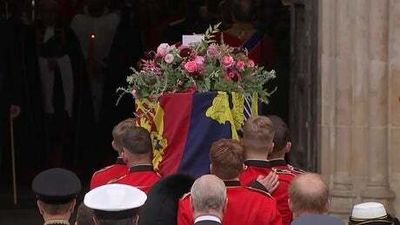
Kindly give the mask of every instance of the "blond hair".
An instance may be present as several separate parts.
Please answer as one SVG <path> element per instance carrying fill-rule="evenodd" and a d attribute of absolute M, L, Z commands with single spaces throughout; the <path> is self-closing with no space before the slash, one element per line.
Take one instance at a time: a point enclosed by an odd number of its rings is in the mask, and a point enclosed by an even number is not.
<path fill-rule="evenodd" d="M 243 130 L 243 136 L 242 140 L 244 147 L 247 151 L 251 150 L 252 151 L 266 151 L 269 149 L 266 147 L 272 143 L 275 133 L 275 129 L 272 122 L 268 117 L 262 116 L 253 117 L 248 119 L 245 124 Z"/>

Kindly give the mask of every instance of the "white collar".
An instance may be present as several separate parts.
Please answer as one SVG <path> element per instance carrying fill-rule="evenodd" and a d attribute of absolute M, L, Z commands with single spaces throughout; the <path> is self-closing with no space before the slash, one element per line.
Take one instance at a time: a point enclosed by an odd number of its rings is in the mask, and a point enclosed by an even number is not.
<path fill-rule="evenodd" d="M 221 219 L 213 215 L 202 215 L 204 216 L 200 216 L 196 218 L 194 222 L 196 223 L 202 221 L 214 221 L 220 223 L 221 223 Z"/>

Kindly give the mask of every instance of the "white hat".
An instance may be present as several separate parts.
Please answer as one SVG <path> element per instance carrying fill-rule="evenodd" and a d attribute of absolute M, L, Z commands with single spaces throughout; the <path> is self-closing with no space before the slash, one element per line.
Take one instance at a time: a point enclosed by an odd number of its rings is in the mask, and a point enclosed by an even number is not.
<path fill-rule="evenodd" d="M 387 216 L 387 214 L 383 204 L 376 202 L 365 202 L 367 203 L 363 203 L 355 205 L 354 206 L 352 212 L 351 218 L 354 219 L 359 220 L 370 219 L 374 219 L 383 217 Z"/>
<path fill-rule="evenodd" d="M 95 213 L 96 217 L 106 219 L 120 219 L 132 217 L 136 214 L 136 209 L 142 206 L 145 202 L 147 198 L 146 194 L 142 191 L 134 187 L 129 185 L 119 184 L 108 184 L 96 188 L 90 191 L 85 195 L 84 200 L 84 204 L 89 208 L 93 209 Z"/>

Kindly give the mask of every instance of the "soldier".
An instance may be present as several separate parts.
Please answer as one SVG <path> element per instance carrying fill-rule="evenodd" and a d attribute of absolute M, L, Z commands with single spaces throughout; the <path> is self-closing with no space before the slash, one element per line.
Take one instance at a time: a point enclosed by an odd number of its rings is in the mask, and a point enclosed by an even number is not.
<path fill-rule="evenodd" d="M 277 224 L 281 225 L 282 223 L 281 217 L 277 209 L 275 200 L 267 193 L 254 188 L 241 186 L 239 180 L 239 175 L 242 170 L 245 157 L 244 154 L 244 149 L 238 141 L 223 139 L 212 144 L 210 151 L 210 172 L 223 180 L 226 186 L 227 190 L 228 201 L 224 215 L 223 222 L 224 225 L 238 224 L 245 225 L 255 224 L 259 225 L 266 224 L 273 225 Z M 178 212 L 178 225 L 186 225 L 194 223 L 191 209 L 190 194 L 185 196 L 180 200 Z"/>
<path fill-rule="evenodd" d="M 107 184 L 92 190 L 85 195 L 84 200 L 84 204 L 88 207 L 94 210 L 94 216 L 95 224 L 100 225 L 136 225 L 138 220 L 137 214 L 140 207 L 143 205 L 147 198 L 146 194 L 142 191 L 132 186 L 119 184 Z"/>
<path fill-rule="evenodd" d="M 274 146 L 272 152 L 268 154 L 268 160 L 270 166 L 278 169 L 287 170 L 291 171 L 292 173 L 299 174 L 304 173 L 304 171 L 293 166 L 289 164 L 285 161 L 285 154 L 289 153 L 292 145 L 287 124 L 279 117 L 275 115 L 267 116 L 272 122 L 275 129 L 274 140 L 273 138 Z"/>
<path fill-rule="evenodd" d="M 273 141 L 276 130 L 271 120 L 263 116 L 251 118 L 245 123 L 242 142 L 246 151 L 246 156 L 247 160 L 245 161 L 246 169 L 240 174 L 240 180 L 243 185 L 246 185 L 250 183 L 259 176 L 261 175 L 265 176 L 273 172 L 278 174 L 279 183 L 276 189 L 271 195 L 276 199 L 277 203 L 278 209 L 282 217 L 282 224 L 287 225 L 292 221 L 292 213 L 289 208 L 288 201 L 288 191 L 289 185 L 292 180 L 298 173 L 291 170 L 279 168 L 271 167 L 270 163 L 267 158 L 274 148 L 274 143 Z M 285 150 L 280 150 L 277 152 L 284 151 Z"/>
<path fill-rule="evenodd" d="M 37 198 L 37 205 L 40 213 L 43 217 L 45 225 L 57 225 L 63 224 L 70 225 L 69 220 L 74 210 L 77 196 L 81 189 L 81 183 L 78 177 L 73 172 L 59 168 L 53 168 L 39 173 L 34 179 L 32 183 L 32 188 Z"/>
<path fill-rule="evenodd" d="M 113 140 L 112 143 L 112 148 L 118 152 L 118 157 L 115 164 L 106 167 L 102 169 L 95 172 L 92 177 L 90 184 L 90 189 L 92 189 L 102 185 L 106 184 L 110 181 L 123 176 L 127 174 L 129 170 L 127 166 L 123 160 L 121 155 L 122 149 L 122 137 L 125 131 L 135 126 L 135 119 L 127 119 L 122 121 L 115 126 L 112 131 Z"/>
<path fill-rule="evenodd" d="M 127 184 L 136 187 L 146 192 L 148 192 L 153 185 L 160 179 L 160 175 L 153 170 L 152 159 L 152 144 L 149 132 L 145 129 L 141 127 L 131 127 L 126 130 L 122 136 L 122 144 L 123 148 L 121 155 L 129 167 L 129 171 L 126 175 L 108 182 L 112 183 Z"/>

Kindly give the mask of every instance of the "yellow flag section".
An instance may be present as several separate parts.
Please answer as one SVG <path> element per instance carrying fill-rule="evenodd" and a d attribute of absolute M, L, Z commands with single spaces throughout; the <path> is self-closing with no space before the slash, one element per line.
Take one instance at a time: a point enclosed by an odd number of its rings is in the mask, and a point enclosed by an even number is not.
<path fill-rule="evenodd" d="M 208 108 L 206 112 L 206 116 L 222 124 L 229 122 L 231 127 L 232 139 L 239 140 L 238 131 L 243 127 L 244 123 L 247 118 L 244 113 L 246 110 L 250 112 L 249 115 L 258 115 L 258 96 L 256 93 L 251 96 L 250 104 L 246 104 L 245 98 L 243 94 L 234 92 L 231 93 L 231 101 L 227 92 L 218 92 L 217 96 L 213 99 L 212 106 Z M 229 106 L 232 101 L 232 108 Z"/>
<path fill-rule="evenodd" d="M 165 150 L 168 144 L 167 139 L 163 137 L 164 129 L 164 109 L 161 107 L 159 102 L 150 101 L 146 99 L 142 100 L 136 99 L 135 102 L 136 106 L 136 110 L 135 114 L 138 119 L 137 121 L 137 125 L 144 128 L 149 131 L 151 137 L 153 148 L 153 166 L 155 170 L 159 170 L 159 165 L 162 161 Z"/>

